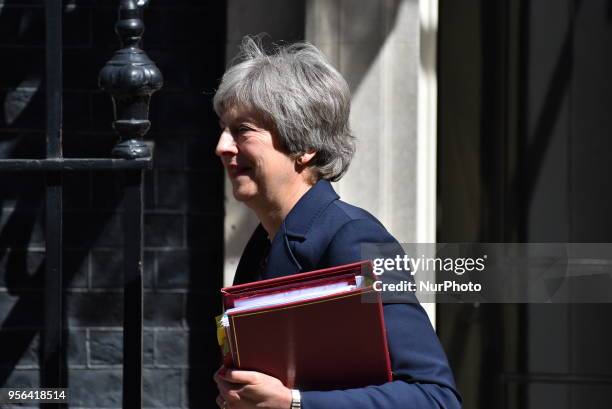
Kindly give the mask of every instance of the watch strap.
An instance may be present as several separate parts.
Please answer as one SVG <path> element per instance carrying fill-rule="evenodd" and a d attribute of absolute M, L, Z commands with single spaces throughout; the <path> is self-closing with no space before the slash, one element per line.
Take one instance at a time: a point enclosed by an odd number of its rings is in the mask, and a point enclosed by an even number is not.
<path fill-rule="evenodd" d="M 300 409 L 302 408 L 301 401 L 301 395 L 299 390 L 295 389 L 291 389 L 292 400 L 291 403 L 290 409 Z"/>

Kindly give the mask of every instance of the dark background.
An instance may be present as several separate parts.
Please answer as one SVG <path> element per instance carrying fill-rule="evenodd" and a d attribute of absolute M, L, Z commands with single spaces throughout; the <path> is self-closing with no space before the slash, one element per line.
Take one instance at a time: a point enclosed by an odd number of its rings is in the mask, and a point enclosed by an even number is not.
<path fill-rule="evenodd" d="M 612 80 L 612 0 L 441 0 L 439 27 L 438 242 L 612 243 L 612 160 Z M 609 409 L 612 386 L 612 304 L 439 304 L 436 327 L 447 352 L 466 408 Z"/>
<path fill-rule="evenodd" d="M 152 97 L 150 117 L 153 125 L 146 138 L 155 142 L 154 170 L 146 173 L 145 224 L 144 374 L 145 406 L 172 407 L 210 407 L 217 393 L 211 377 L 219 362 L 213 317 L 220 307 L 218 292 L 222 279 L 223 247 L 223 172 L 214 152 L 218 125 L 210 101 L 225 67 L 226 2 L 210 1 L 155 0 L 145 12 L 144 48 L 162 71 L 165 81 L 164 88 Z M 114 174 L 101 172 L 64 172 L 64 278 L 69 330 L 68 354 L 71 406 L 96 407 L 119 407 L 121 403 L 122 323 L 122 291 L 122 233 L 117 210 L 122 196 Z M 41 173 L 0 173 L 0 386 L 5 387 L 35 387 L 39 385 L 39 333 L 42 317 L 41 290 L 44 267 L 44 185 Z M 107 157 L 117 137 L 112 132 L 112 107 L 110 97 L 97 88 L 97 74 L 119 45 L 114 29 L 119 1 L 78 0 L 65 2 L 64 23 L 64 90 L 63 121 L 64 155 L 70 157 Z M 42 158 L 45 154 L 45 25 L 43 1 L 0 0 L 0 158 Z"/>

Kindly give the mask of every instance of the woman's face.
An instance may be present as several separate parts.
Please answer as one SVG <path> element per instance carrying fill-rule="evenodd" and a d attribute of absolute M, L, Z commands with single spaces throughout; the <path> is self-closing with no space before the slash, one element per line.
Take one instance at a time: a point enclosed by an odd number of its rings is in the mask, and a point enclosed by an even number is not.
<path fill-rule="evenodd" d="M 234 197 L 238 200 L 246 203 L 264 200 L 270 201 L 282 197 L 283 191 L 299 180 L 299 175 L 296 171 L 294 161 L 283 151 L 273 130 L 260 119 L 255 113 L 245 109 L 233 108 L 227 110 L 220 118 L 221 134 L 216 149 L 216 153 L 220 158 L 227 172 L 232 184 Z"/>

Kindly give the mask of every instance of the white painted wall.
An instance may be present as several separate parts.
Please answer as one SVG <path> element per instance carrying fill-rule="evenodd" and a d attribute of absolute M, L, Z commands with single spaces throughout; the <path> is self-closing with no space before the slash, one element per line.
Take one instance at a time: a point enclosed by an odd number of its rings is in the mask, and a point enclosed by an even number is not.
<path fill-rule="evenodd" d="M 400 242 L 413 243 L 435 242 L 436 220 L 436 139 L 437 101 L 436 62 L 437 0 L 351 0 L 308 0 L 306 11 L 306 39 L 322 49 L 348 81 L 353 94 L 351 126 L 358 139 L 358 150 L 347 174 L 335 187 L 343 199 L 366 209 L 379 218 Z M 424 305 L 432 321 L 435 322 L 435 304 Z"/>

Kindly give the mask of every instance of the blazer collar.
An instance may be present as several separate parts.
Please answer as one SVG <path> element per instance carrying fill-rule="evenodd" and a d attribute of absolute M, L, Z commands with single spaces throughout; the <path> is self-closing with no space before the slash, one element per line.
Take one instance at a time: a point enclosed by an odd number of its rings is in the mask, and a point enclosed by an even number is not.
<path fill-rule="evenodd" d="M 305 193 L 291 210 L 285 218 L 279 231 L 294 239 L 303 240 L 312 226 L 317 216 L 327 208 L 331 203 L 340 198 L 332 187 L 330 182 L 326 180 L 320 180 Z"/>
<path fill-rule="evenodd" d="M 304 194 L 285 218 L 272 242 L 268 240 L 266 231 L 261 224 L 256 229 L 244 250 L 235 275 L 234 284 L 288 275 L 302 271 L 302 267 L 292 248 L 291 241 L 304 241 L 317 216 L 327 208 L 331 203 L 339 198 L 329 182 L 324 180 L 320 180 Z"/>
<path fill-rule="evenodd" d="M 292 241 L 304 241 L 309 231 L 316 219 L 331 203 L 339 198 L 329 182 L 325 180 L 320 180 L 310 189 L 304 194 L 288 214 L 281 225 L 279 230 L 272 241 L 269 254 L 267 261 L 265 270 L 262 275 L 262 278 L 271 278 L 293 274 L 302 271 L 302 267 L 293 250 Z"/>

